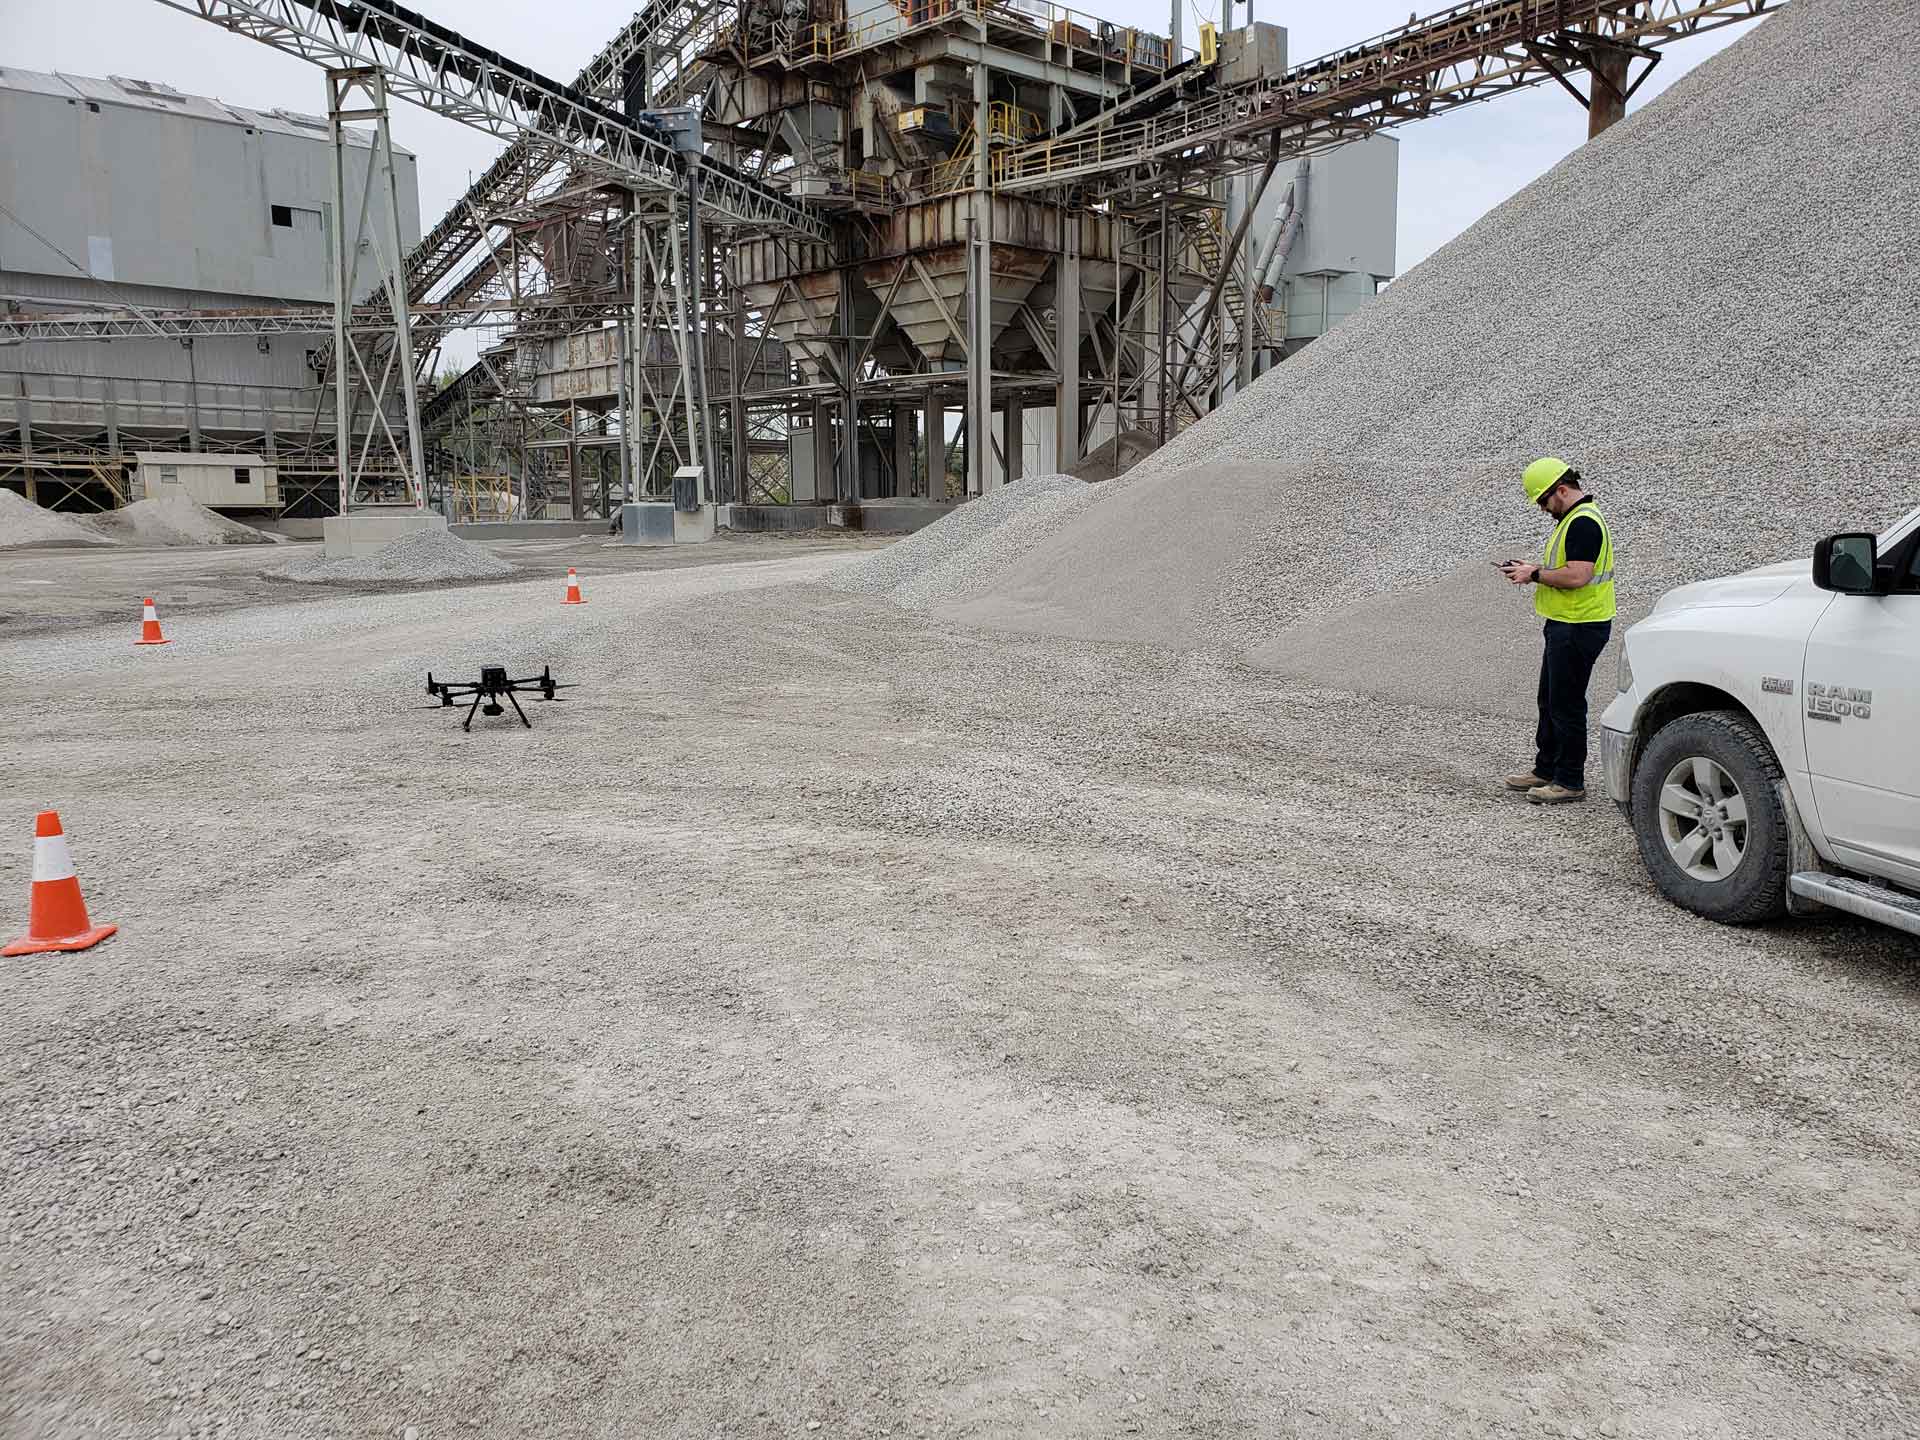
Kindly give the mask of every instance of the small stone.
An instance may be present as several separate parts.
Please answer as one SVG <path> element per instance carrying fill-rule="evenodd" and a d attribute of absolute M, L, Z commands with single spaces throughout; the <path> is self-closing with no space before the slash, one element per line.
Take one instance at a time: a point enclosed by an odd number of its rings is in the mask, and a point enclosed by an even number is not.
<path fill-rule="evenodd" d="M 402 1432 L 402 1440 L 420 1440 L 420 1432 L 417 1426 L 406 1426 Z"/>
<path fill-rule="evenodd" d="M 157 1348 L 151 1348 L 144 1352 L 144 1358 L 147 1363 L 154 1365 L 161 1364 L 165 1358 L 164 1352 Z"/>

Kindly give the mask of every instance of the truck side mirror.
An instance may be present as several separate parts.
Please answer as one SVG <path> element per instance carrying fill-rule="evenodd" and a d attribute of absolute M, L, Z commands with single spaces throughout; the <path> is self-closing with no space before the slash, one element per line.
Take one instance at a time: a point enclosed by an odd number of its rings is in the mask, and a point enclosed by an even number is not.
<path fill-rule="evenodd" d="M 1821 540 L 1814 550 L 1812 578 L 1818 588 L 1844 594 L 1871 595 L 1878 593 L 1877 576 L 1878 570 L 1877 537 L 1870 533 L 1843 533 Z"/>

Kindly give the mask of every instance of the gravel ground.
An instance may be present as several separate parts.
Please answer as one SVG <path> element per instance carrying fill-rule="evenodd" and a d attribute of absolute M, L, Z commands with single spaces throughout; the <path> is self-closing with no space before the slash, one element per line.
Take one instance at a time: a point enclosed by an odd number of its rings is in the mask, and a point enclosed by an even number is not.
<path fill-rule="evenodd" d="M 10 489 L 0 485 L 0 549 L 35 547 L 98 547 L 111 543 L 78 519 L 41 508 Z"/>
<path fill-rule="evenodd" d="M 1263 665 L 1294 666 L 1354 689 L 1401 694 L 1415 675 L 1435 704 L 1472 707 L 1488 691 L 1531 690 L 1537 655 L 1529 592 L 1511 592 L 1486 560 L 1541 552 L 1547 529 L 1519 492 L 1519 470 L 1538 454 L 1563 453 L 1588 476 L 1618 538 L 1623 615 L 1634 620 L 1669 586 L 1807 553 L 1823 533 L 1889 524 L 1920 501 L 1911 457 L 1920 452 L 1920 246 L 1887 244 L 1887 236 L 1920 234 L 1920 81 L 1908 58 L 1920 44 L 1920 6 L 1871 0 L 1797 0 L 1594 143 L 1583 148 L 1395 284 L 1363 312 L 1098 493 L 1076 523 L 1043 541 L 955 619 L 1002 628 L 1229 648 Z M 1518 639 L 1486 668 L 1445 663 L 1479 645 L 1491 623 Z M 1367 629 L 1370 618 L 1413 613 L 1436 586 L 1471 603 L 1431 610 L 1417 624 Z M 1357 630 L 1379 641 L 1355 652 L 1341 640 Z"/>
<path fill-rule="evenodd" d="M 123 626 L 0 640 L 0 672 L 45 679 L 0 768 L 0 893 L 25 898 L 31 811 L 61 809 L 95 916 L 124 928 L 93 952 L 10 962 L 0 1002 L 0 1432 L 8 1436 L 570 1436 L 1895 1437 L 1920 1433 L 1920 1281 L 1913 1195 L 1920 1102 L 1920 958 L 1910 940 L 1848 923 L 1719 930 L 1658 900 L 1610 809 L 1540 812 L 1489 790 L 1507 755 L 1477 715 L 1421 711 L 1151 645 L 956 631 L 824 585 L 847 559 L 819 554 L 597 577 L 585 610 L 554 605 L 550 579 L 204 612 L 161 651 L 131 651 Z M 583 682 L 522 728 L 422 709 L 421 680 L 495 660 Z M 65 584 L 66 556 L 25 556 Z"/>
<path fill-rule="evenodd" d="M 437 583 L 460 580 L 500 578 L 511 574 L 513 567 L 490 550 L 443 529 L 417 531 L 404 535 L 371 554 L 328 560 L 318 550 L 294 556 L 284 571 L 288 579 L 306 583 L 381 581 L 408 583 Z"/>
<path fill-rule="evenodd" d="M 188 546 L 285 543 L 285 539 L 224 517 L 183 495 L 143 499 L 120 509 L 87 517 L 86 524 L 113 541 L 135 545 Z"/>
<path fill-rule="evenodd" d="M 11 638 L 94 625 L 121 626 L 137 631 L 143 597 L 154 596 L 169 635 L 211 613 L 254 606 L 320 602 L 340 591 L 380 592 L 407 589 L 406 582 L 377 580 L 316 585 L 292 584 L 284 573 L 288 553 L 251 546 L 216 547 L 98 547 L 64 552 L 55 563 L 35 549 L 0 551 L 0 635 Z M 840 532 L 805 536 L 725 534 L 712 545 L 693 547 L 628 547 L 598 536 L 486 539 L 485 546 L 513 566 L 516 579 L 543 579 L 557 604 L 567 569 L 576 567 L 590 599 L 604 575 L 758 563 L 802 555 L 855 555 L 874 551 L 889 542 L 879 537 Z M 320 557 L 318 544 L 300 543 L 291 554 Z"/>

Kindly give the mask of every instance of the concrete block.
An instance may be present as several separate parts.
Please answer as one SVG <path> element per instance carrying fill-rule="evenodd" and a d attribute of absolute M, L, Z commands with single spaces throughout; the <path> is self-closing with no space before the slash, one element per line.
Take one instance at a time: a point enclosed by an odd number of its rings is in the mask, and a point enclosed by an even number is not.
<path fill-rule="evenodd" d="M 454 523 L 450 527 L 454 534 L 483 543 L 489 540 L 520 539 L 567 539 L 608 533 L 610 521 L 604 520 L 543 520 L 528 521 L 491 521 Z"/>
<path fill-rule="evenodd" d="M 439 531 L 448 529 L 446 517 L 431 512 L 407 507 L 390 509 L 371 508 L 354 511 L 347 515 L 325 517 L 322 528 L 324 550 L 328 560 L 375 553 L 403 535 L 420 531 Z"/>
<path fill-rule="evenodd" d="M 911 533 L 942 518 L 953 511 L 955 504 L 915 499 L 882 499 L 865 501 L 861 507 L 860 528 L 869 533 L 894 534 Z"/>
<path fill-rule="evenodd" d="M 701 504 L 696 510 L 690 511 L 675 509 L 673 519 L 673 541 L 678 544 L 711 542 L 715 537 L 716 529 L 715 507 L 711 504 Z"/>
<path fill-rule="evenodd" d="M 728 507 L 728 527 L 740 533 L 758 533 L 804 531 L 826 528 L 828 507 L 821 505 L 758 505 L 736 504 Z"/>
<path fill-rule="evenodd" d="M 669 545 L 674 543 L 673 507 L 670 502 L 641 502 L 624 504 L 621 508 L 622 528 L 622 543 L 629 545 Z"/>
<path fill-rule="evenodd" d="M 706 504 L 691 512 L 678 510 L 670 502 L 643 502 L 623 505 L 621 509 L 622 523 L 622 543 L 630 545 L 664 545 L 702 543 L 714 539 L 716 528 L 715 506 Z"/>

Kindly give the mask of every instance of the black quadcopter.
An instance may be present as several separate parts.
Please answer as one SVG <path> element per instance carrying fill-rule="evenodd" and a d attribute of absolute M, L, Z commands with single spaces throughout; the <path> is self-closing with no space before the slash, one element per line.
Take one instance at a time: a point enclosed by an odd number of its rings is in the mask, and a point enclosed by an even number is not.
<path fill-rule="evenodd" d="M 576 686 L 556 682 L 550 675 L 550 666 L 544 667 L 541 676 L 521 679 L 509 679 L 505 666 L 482 666 L 478 682 L 437 682 L 429 671 L 427 678 L 427 693 L 440 701 L 438 708 L 452 707 L 457 701 L 473 697 L 462 727 L 469 731 L 475 711 L 490 716 L 499 716 L 505 713 L 502 699 L 511 704 L 525 727 L 533 728 L 515 697 L 517 693 L 537 693 L 543 702 L 557 700 L 557 690 Z"/>

